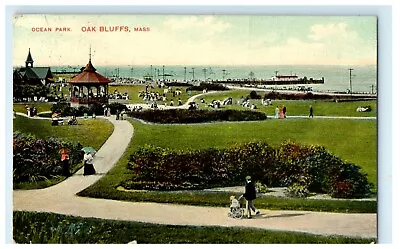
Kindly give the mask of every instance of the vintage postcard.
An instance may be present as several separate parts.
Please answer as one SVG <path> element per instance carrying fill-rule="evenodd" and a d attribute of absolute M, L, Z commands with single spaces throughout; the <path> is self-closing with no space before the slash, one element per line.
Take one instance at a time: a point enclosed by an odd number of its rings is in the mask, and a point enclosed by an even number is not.
<path fill-rule="evenodd" d="M 253 244 L 378 243 L 377 224 L 377 150 L 378 42 L 377 16 L 350 15 L 336 16 L 301 15 L 232 15 L 212 14 L 197 15 L 62 14 L 15 14 L 13 18 L 12 69 L 13 79 L 13 242 L 23 244 L 71 243 L 88 244 L 171 244 L 183 243 L 194 244 Z"/>

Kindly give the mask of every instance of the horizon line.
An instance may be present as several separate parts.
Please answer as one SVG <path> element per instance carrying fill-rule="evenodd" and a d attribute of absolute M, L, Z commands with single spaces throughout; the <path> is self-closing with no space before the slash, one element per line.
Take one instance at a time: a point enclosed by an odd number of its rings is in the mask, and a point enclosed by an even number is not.
<path fill-rule="evenodd" d="M 171 66 L 183 66 L 192 67 L 201 66 L 205 66 L 212 67 L 210 66 L 225 67 L 237 67 L 237 66 L 241 67 L 245 66 L 249 67 L 254 66 L 376 66 L 379 64 L 322 64 L 313 64 L 307 63 L 305 64 L 237 64 L 233 65 L 225 64 L 137 64 L 133 65 L 127 64 L 112 64 L 108 65 L 98 64 L 93 66 L 98 67 L 129 67 L 144 66 L 148 67 L 155 66 L 159 67 L 166 66 L 164 67 Z M 80 65 L 68 65 L 64 64 L 52 65 L 42 65 L 40 64 L 34 67 L 64 67 L 79 68 L 87 66 L 82 64 Z M 22 65 L 13 65 L 13 69 L 15 67 L 25 67 L 25 65 L 20 64 Z"/>

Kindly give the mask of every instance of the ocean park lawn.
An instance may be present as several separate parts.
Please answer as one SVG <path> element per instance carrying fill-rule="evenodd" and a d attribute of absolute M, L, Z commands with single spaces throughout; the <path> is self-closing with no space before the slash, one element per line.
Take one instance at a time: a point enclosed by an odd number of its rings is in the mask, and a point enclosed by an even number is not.
<path fill-rule="evenodd" d="M 269 117 L 263 121 L 239 122 L 218 122 L 202 124 L 147 124 L 128 118 L 134 129 L 134 135 L 124 154 L 110 171 L 98 181 L 76 195 L 85 197 L 140 202 L 170 203 L 187 205 L 228 207 L 230 192 L 196 191 L 123 191 L 118 187 L 122 181 L 129 179 L 131 172 L 126 168 L 130 155 L 139 148 L 147 144 L 179 150 L 186 150 L 208 148 L 224 148 L 252 141 L 264 141 L 274 146 L 289 140 L 297 143 L 323 146 L 330 152 L 344 160 L 359 165 L 367 176 L 369 181 L 374 184 L 373 192 L 376 193 L 377 181 L 377 120 L 298 118 L 300 119 L 275 119 L 271 117 L 276 105 L 286 105 L 289 115 L 308 116 L 309 105 L 313 105 L 316 116 L 376 116 L 376 101 L 353 102 L 273 100 L 271 106 L 261 106 L 260 100 L 252 100 L 260 108 L 255 110 L 265 112 Z M 14 227 L 19 231 L 15 241 L 28 244 L 25 234 L 32 234 L 34 243 L 103 243 L 128 243 L 133 236 L 130 231 L 144 231 L 139 234 L 135 232 L 135 238 L 140 243 L 325 243 L 370 243 L 372 239 L 350 238 L 342 236 L 333 236 L 310 235 L 302 233 L 243 228 L 175 226 L 156 224 L 82 218 L 46 213 L 15 211 Z M 79 119 L 78 126 L 52 126 L 49 120 L 32 119 L 16 115 L 12 129 L 46 138 L 51 136 L 81 142 L 83 146 L 91 146 L 98 150 L 114 130 L 112 124 L 103 119 Z M 266 196 L 257 199 L 257 207 L 262 209 L 277 210 L 304 210 L 322 212 L 353 213 L 377 213 L 377 202 L 373 201 L 285 198 Z M 43 235 L 50 229 L 66 222 L 73 224 L 78 223 L 94 229 L 91 236 L 84 235 L 69 237 L 67 242 L 64 235 L 56 234 L 49 240 L 43 240 Z M 215 99 L 223 100 L 229 96 L 238 101 L 242 95 L 246 96 L 251 91 L 233 90 L 203 96 L 207 103 Z M 144 86 L 127 87 L 119 86 L 114 88 L 123 93 L 127 91 L 132 98 L 127 103 L 145 103 L 142 99 L 137 98 L 138 93 L 145 90 Z M 63 177 L 51 181 L 21 184 L 17 188 L 24 189 L 44 188 L 62 181 Z M 356 113 L 355 108 L 360 105 L 371 105 L 372 113 Z M 50 112 L 51 103 L 35 104 L 39 112 Z M 35 226 L 28 229 L 18 223 L 25 217 Z M 25 112 L 24 104 L 14 104 L 13 109 L 18 112 Z M 236 105 L 222 106 L 222 109 L 249 109 Z M 111 232 L 105 237 L 102 227 L 120 232 L 116 233 Z M 190 97 L 182 86 L 182 97 L 183 102 Z M 202 109 L 208 109 L 205 104 L 200 104 L 200 97 L 195 100 Z M 159 235 L 148 237 L 149 233 Z"/>
<path fill-rule="evenodd" d="M 340 102 L 315 100 L 273 100 L 271 106 L 261 106 L 261 100 L 252 100 L 259 108 L 254 111 L 264 111 L 269 118 L 264 121 L 240 122 L 229 122 L 205 124 L 181 125 L 169 125 L 143 124 L 133 120 L 129 120 L 134 127 L 135 133 L 131 143 L 125 154 L 120 160 L 113 171 L 103 179 L 110 179 L 112 184 L 107 184 L 102 187 L 116 186 L 124 179 L 124 175 L 128 173 L 125 168 L 129 155 L 135 150 L 141 146 L 148 144 L 176 149 L 195 149 L 213 147 L 223 148 L 251 141 L 264 141 L 275 146 L 289 140 L 297 143 L 319 145 L 323 146 L 329 151 L 346 161 L 359 165 L 368 176 L 369 181 L 373 182 L 376 192 L 377 162 L 377 137 L 376 120 L 320 119 L 315 118 L 289 119 L 276 119 L 272 118 L 276 105 L 286 105 L 288 116 L 295 115 L 308 116 L 309 105 L 313 106 L 315 116 L 348 116 L 352 117 L 363 116 L 376 116 L 376 101 L 348 102 Z M 51 127 L 49 121 L 25 119 L 21 122 L 19 117 L 14 123 L 14 130 L 20 130 L 40 135 L 49 134 L 88 142 L 86 135 L 72 135 L 80 130 L 82 134 L 88 134 L 86 126 L 91 122 L 82 122 L 82 125 L 78 125 L 72 133 L 69 127 Z M 232 97 L 236 101 L 250 93 L 250 91 L 238 90 L 230 90 L 202 96 L 195 100 L 202 109 L 207 109 L 206 104 L 200 103 L 200 98 L 204 98 L 207 103 L 215 99 L 223 100 L 228 97 Z M 145 86 L 111 86 L 110 90 L 115 89 L 122 93 L 126 91 L 132 96 L 137 96 L 139 92 L 145 90 Z M 359 113 L 354 110 L 360 105 L 369 105 L 373 108 L 371 113 Z M 109 128 L 95 129 L 96 134 L 104 137 L 110 134 Z M 48 103 L 36 106 L 42 111 L 49 111 L 52 106 Z M 223 106 L 221 108 L 249 109 L 236 104 Z M 181 99 L 189 99 L 188 95 L 183 87 Z M 143 103 L 142 99 L 131 98 L 130 103 Z M 14 109 L 23 110 L 23 104 L 14 104 Z M 103 180 L 94 185 L 100 185 Z"/>

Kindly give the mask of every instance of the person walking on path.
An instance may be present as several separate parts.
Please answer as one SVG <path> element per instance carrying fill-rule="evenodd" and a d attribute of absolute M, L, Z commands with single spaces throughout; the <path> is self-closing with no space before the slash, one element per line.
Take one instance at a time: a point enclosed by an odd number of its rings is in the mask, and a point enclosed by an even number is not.
<path fill-rule="evenodd" d="M 283 119 L 284 117 L 283 109 L 282 106 L 280 106 L 279 111 L 279 116 L 278 117 L 279 119 Z"/>
<path fill-rule="evenodd" d="M 118 108 L 116 111 L 116 120 L 119 120 L 120 114 L 120 112 Z"/>
<path fill-rule="evenodd" d="M 279 110 L 278 106 L 276 106 L 275 111 L 275 118 L 278 119 L 279 115 Z"/>
<path fill-rule="evenodd" d="M 254 206 L 253 202 L 256 198 L 256 189 L 254 184 L 253 184 L 250 176 L 247 176 L 246 179 L 245 192 L 243 195 L 243 196 L 246 200 L 246 206 L 247 214 L 247 218 L 252 218 L 251 214 L 251 210 L 253 210 L 257 216 L 261 212 Z"/>
<path fill-rule="evenodd" d="M 313 115 L 313 109 L 312 105 L 310 105 L 309 114 L 309 119 L 311 117 L 312 119 Z"/>
<path fill-rule="evenodd" d="M 286 106 L 283 106 L 283 114 L 284 118 L 286 118 L 286 114 L 287 110 Z"/>
<path fill-rule="evenodd" d="M 84 155 L 84 175 L 92 175 L 96 173 L 93 164 L 93 159 L 94 161 L 92 154 L 90 152 L 86 152 Z"/>

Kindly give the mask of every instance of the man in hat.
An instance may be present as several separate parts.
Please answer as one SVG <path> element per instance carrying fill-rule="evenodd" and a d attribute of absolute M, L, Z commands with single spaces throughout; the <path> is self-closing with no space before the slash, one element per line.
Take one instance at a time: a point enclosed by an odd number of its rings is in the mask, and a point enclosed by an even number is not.
<path fill-rule="evenodd" d="M 243 196 L 246 200 L 246 206 L 247 214 L 247 218 L 251 218 L 251 210 L 253 210 L 257 216 L 261 212 L 254 206 L 253 202 L 256 198 L 256 190 L 255 186 L 252 181 L 250 176 L 247 176 L 246 179 L 245 192 L 243 195 Z"/>

